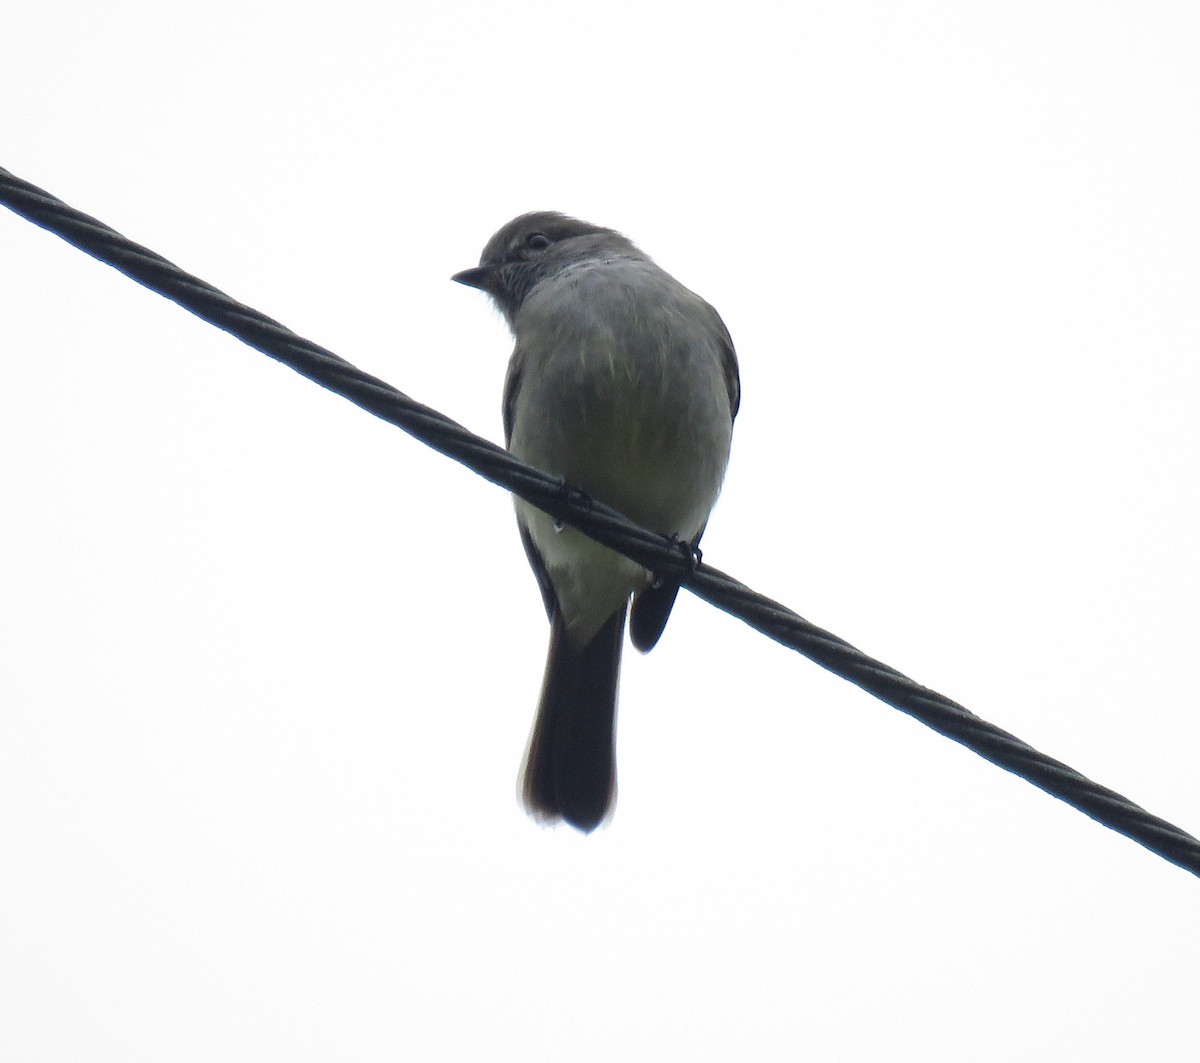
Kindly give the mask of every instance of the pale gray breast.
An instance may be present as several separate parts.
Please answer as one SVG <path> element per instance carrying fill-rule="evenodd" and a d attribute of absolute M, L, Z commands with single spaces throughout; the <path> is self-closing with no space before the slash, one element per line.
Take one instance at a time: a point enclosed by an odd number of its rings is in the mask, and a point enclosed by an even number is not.
<path fill-rule="evenodd" d="M 520 380 L 513 400 L 511 450 L 520 457 L 575 484 L 655 531 L 692 536 L 699 531 L 716 499 L 728 457 L 732 418 L 724 367 L 724 330 L 710 306 L 646 259 L 624 258 L 575 265 L 537 286 L 514 320 Z"/>

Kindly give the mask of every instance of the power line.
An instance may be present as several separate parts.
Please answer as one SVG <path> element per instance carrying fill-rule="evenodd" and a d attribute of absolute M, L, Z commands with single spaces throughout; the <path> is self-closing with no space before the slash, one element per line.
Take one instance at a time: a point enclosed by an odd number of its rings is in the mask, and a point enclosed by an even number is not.
<path fill-rule="evenodd" d="M 693 593 L 939 732 L 1188 871 L 1200 877 L 1200 840 L 1039 751 L 938 693 L 928 689 L 712 567 L 697 562 L 679 544 L 631 524 L 617 512 L 520 461 L 501 448 L 256 311 L 31 184 L 0 168 L 0 203 L 205 320 L 391 424 L 658 574 L 677 579 Z"/>

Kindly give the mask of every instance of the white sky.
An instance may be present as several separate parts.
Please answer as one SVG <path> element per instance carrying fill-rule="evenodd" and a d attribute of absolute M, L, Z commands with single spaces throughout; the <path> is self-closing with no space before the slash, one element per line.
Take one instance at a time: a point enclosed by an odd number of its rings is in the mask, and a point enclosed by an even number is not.
<path fill-rule="evenodd" d="M 1200 882 L 686 595 L 656 652 L 624 661 L 617 817 L 596 836 L 538 829 L 517 806 L 515 778 L 540 684 L 547 626 L 504 493 L 5 211 L 0 217 L 0 1059 L 29 1061 L 256 1060 L 1193 1060 L 1200 972 Z M 448 281 L 513 214 L 549 207 L 619 228 L 720 309 L 738 345 L 745 394 L 726 489 L 706 535 L 706 559 L 1184 828 L 1200 831 L 1197 641 L 1200 637 L 1200 139 L 1200 9 L 1193 3 L 441 4 L 39 4 L 16 0 L 0 37 L 0 163 L 493 439 L 510 339 L 482 296 Z"/>

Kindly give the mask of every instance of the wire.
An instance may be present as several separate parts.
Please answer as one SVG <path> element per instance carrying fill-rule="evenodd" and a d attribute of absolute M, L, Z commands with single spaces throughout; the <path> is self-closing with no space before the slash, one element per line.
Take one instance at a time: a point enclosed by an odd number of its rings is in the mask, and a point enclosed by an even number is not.
<path fill-rule="evenodd" d="M 526 465 L 501 448 L 256 311 L 31 184 L 0 168 L 0 203 L 205 320 L 391 424 L 660 575 L 679 581 L 696 595 L 937 731 L 1193 874 L 1200 876 L 1200 840 L 981 718 L 955 702 L 923 686 L 709 565 L 702 564 L 678 543 L 635 526 L 616 512 L 556 479 Z"/>

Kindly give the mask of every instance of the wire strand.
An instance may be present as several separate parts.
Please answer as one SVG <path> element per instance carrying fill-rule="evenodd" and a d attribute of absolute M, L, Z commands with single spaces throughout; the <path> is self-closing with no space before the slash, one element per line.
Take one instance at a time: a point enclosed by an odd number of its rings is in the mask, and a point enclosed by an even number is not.
<path fill-rule="evenodd" d="M 547 474 L 526 465 L 504 450 L 242 303 L 35 186 L 0 168 L 0 202 L 20 215 L 231 335 L 475 471 L 480 475 L 659 574 L 679 581 L 696 595 L 1004 769 L 1020 777 L 1185 870 L 1200 877 L 1200 840 L 1050 757 L 942 695 L 923 686 L 709 565 L 696 563 L 679 544 L 634 525 L 616 512 Z"/>

